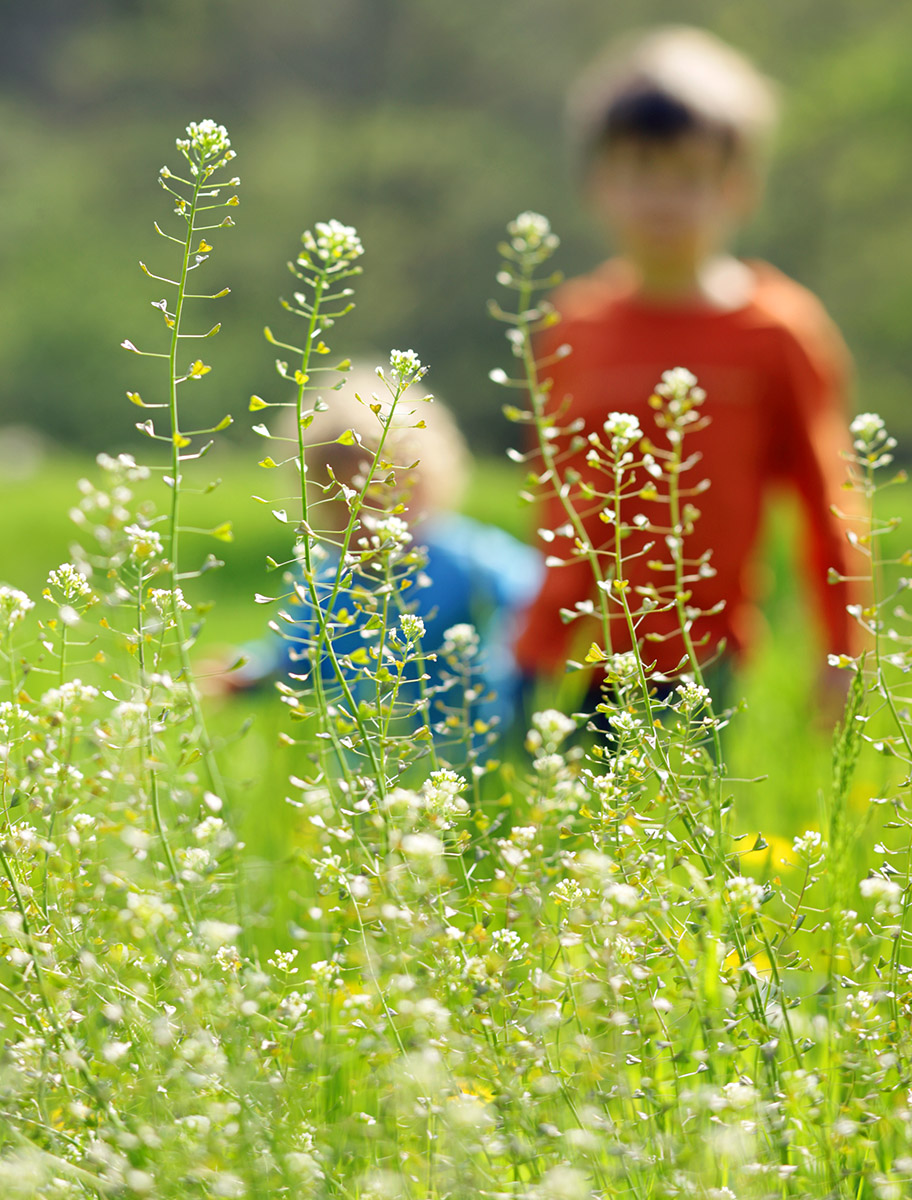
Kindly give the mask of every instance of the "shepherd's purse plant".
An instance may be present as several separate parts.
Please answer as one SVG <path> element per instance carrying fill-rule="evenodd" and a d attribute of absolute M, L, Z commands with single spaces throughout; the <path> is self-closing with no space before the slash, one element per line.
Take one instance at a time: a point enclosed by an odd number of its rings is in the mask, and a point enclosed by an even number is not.
<path fill-rule="evenodd" d="M 102 481 L 80 480 L 73 561 L 52 566 L 40 598 L 0 586 L 0 1021 L 0 1191 L 4 1196 L 386 1200 L 796 1197 L 899 1200 L 912 1182 L 912 1065 L 909 931 L 912 739 L 906 682 L 911 644 L 902 605 L 910 556 L 889 550 L 896 523 L 880 511 L 894 444 L 878 415 L 856 417 L 847 479 L 869 516 L 846 529 L 871 569 L 858 617 L 868 649 L 834 658 L 851 682 L 818 827 L 799 829 L 783 851 L 739 823 L 740 783 L 725 766 L 727 727 L 739 714 L 717 705 L 693 624 L 688 585 L 709 563 L 687 549 L 703 492 L 689 448 L 708 418 L 698 379 L 672 363 L 651 397 L 661 438 L 650 443 L 632 415 L 608 411 L 599 429 L 567 427 L 538 337 L 558 321 L 546 297 L 558 240 L 542 215 L 524 212 L 507 227 L 492 314 L 505 324 L 513 369 L 491 372 L 513 395 L 525 494 L 560 506 L 559 526 L 540 531 L 548 556 L 590 564 L 596 588 L 564 617 L 594 623 L 574 669 L 596 669 L 605 680 L 594 712 L 535 711 L 522 754 L 504 755 L 497 726 L 478 717 L 479 635 L 460 623 L 432 653 L 415 603 L 428 562 L 409 519 L 415 469 L 410 448 L 432 403 L 419 353 L 395 348 L 357 398 L 358 420 L 326 431 L 352 362 L 329 345 L 352 300 L 364 250 L 356 230 L 335 220 L 312 224 L 293 260 L 287 331 L 266 327 L 279 379 L 247 402 L 266 450 L 259 461 L 277 533 L 251 597 L 293 666 L 277 683 L 271 749 L 282 786 L 257 791 L 237 783 L 238 744 L 219 731 L 197 682 L 208 576 L 233 526 L 188 524 L 186 499 L 215 485 L 201 470 L 213 438 L 231 419 L 197 429 L 193 395 L 210 371 L 202 347 L 219 330 L 199 314 L 228 287 L 198 283 L 238 200 L 224 127 L 202 120 L 176 142 L 185 167 L 159 173 L 173 213 L 157 227 L 174 265 L 142 268 L 163 289 L 161 345 L 123 346 L 158 360 L 159 384 L 139 396 L 150 456 L 99 456 Z M 281 875 L 293 921 L 249 902 L 265 871 L 240 836 L 253 806 L 256 820 L 292 830 Z M 656 678 L 644 632 L 655 610 L 675 615 L 685 651 L 676 673 Z M 633 531 L 657 545 L 654 587 L 631 589 L 626 574 Z M 880 755 L 884 787 L 857 818 L 858 763 Z M 606 541 L 593 546 L 580 516 L 598 505 Z M 611 646 L 620 620 L 633 650 Z M 597 484 L 572 470 L 582 452 Z"/>

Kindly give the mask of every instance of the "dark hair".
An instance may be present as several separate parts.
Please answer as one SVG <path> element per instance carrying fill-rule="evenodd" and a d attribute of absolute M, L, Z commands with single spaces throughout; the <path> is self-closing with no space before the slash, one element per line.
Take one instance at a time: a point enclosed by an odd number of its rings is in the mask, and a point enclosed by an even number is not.
<path fill-rule="evenodd" d="M 701 134 L 717 140 L 726 156 L 733 155 L 737 145 L 737 134 L 730 124 L 722 120 L 714 120 L 705 113 L 696 111 L 691 105 L 664 89 L 656 87 L 648 79 L 632 83 L 630 87 L 618 93 L 605 113 L 601 130 L 593 130 L 593 140 L 589 150 L 591 156 L 619 141 L 629 139 L 662 143 L 671 142 L 690 134 Z"/>
<path fill-rule="evenodd" d="M 774 125 L 776 110 L 774 87 L 744 56 L 703 30 L 687 27 L 662 27 L 626 37 L 609 48 L 578 80 L 567 99 L 570 133 L 584 168 L 606 149 L 622 138 L 668 143 L 692 132 L 716 139 L 727 156 L 752 164 L 759 160 Z"/>

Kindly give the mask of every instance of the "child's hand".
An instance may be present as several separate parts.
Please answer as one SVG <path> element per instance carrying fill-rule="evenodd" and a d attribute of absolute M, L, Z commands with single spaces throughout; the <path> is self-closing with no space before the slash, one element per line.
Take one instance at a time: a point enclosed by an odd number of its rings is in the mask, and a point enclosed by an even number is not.
<path fill-rule="evenodd" d="M 197 661 L 194 666 L 194 680 L 201 695 L 213 698 L 226 698 L 248 688 L 249 684 L 237 669 L 240 657 L 237 648 L 224 647 L 217 649 L 205 658 Z"/>

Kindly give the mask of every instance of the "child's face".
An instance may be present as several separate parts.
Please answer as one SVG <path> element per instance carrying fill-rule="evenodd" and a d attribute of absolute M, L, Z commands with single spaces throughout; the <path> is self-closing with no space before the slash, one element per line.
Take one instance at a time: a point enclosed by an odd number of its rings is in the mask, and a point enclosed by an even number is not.
<path fill-rule="evenodd" d="M 588 200 L 599 218 L 607 225 L 623 254 L 642 267 L 690 268 L 721 248 L 750 207 L 751 190 L 745 169 L 734 164 L 719 141 L 703 134 L 687 134 L 670 142 L 624 138 L 606 150 L 591 168 L 588 184 Z"/>

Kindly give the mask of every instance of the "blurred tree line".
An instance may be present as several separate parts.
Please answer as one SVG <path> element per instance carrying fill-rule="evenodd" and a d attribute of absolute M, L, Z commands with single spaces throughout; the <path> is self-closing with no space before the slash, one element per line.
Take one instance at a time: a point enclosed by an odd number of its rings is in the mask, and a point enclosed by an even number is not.
<path fill-rule="evenodd" d="M 5 1 L 0 12 L 0 423 L 35 423 L 53 439 L 94 449 L 124 445 L 139 414 L 124 401 L 125 389 L 155 390 L 148 363 L 117 349 L 123 336 L 156 349 L 165 333 L 149 302 L 160 297 L 135 266 L 140 258 L 165 275 L 174 260 L 150 226 L 170 213 L 155 178 L 160 164 L 177 162 L 174 141 L 189 120 L 211 117 L 229 127 L 243 184 L 237 229 L 217 232 L 206 291 L 230 283 L 233 293 L 199 318 L 223 321 L 223 336 L 204 344 L 218 384 L 199 393 L 209 415 L 242 417 L 251 391 L 278 398 L 282 390 L 261 327 L 287 330 L 276 297 L 292 287 L 283 263 L 295 254 L 302 228 L 332 216 L 358 227 L 366 248 L 356 310 L 337 334 L 335 349 L 378 357 L 392 346 L 412 346 L 433 369 L 428 383 L 451 403 L 477 449 L 497 450 L 510 438 L 487 369 L 505 361 L 506 346 L 485 313 L 502 227 L 516 212 L 530 207 L 548 214 L 563 239 L 562 266 L 572 274 L 607 253 L 598 232 L 580 208 L 561 130 L 565 86 L 607 39 L 632 26 L 682 20 L 708 27 L 749 54 L 783 86 L 784 117 L 766 202 L 738 248 L 770 259 L 820 294 L 846 335 L 859 369 L 858 407 L 881 410 L 899 435 L 912 442 L 912 408 L 906 402 L 912 355 L 906 323 L 912 310 L 912 158 L 907 145 L 912 116 L 912 6 L 905 0 L 767 0 L 763 5 L 727 0 L 459 0 L 51 0 Z"/>

